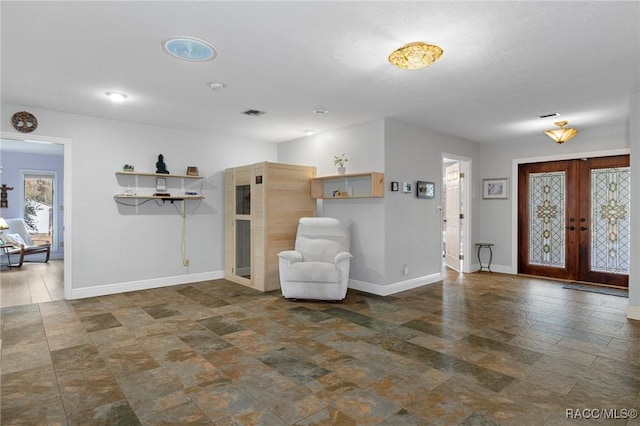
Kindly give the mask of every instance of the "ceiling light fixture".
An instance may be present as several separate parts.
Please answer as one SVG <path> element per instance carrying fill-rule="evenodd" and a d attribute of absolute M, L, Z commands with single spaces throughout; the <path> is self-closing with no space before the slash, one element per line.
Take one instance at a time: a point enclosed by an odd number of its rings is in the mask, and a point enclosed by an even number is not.
<path fill-rule="evenodd" d="M 216 48 L 208 41 L 194 37 L 186 36 L 173 36 L 162 41 L 162 47 L 165 52 L 174 57 L 183 60 L 195 62 L 203 62 L 213 60 L 217 55 Z"/>
<path fill-rule="evenodd" d="M 316 109 L 312 112 L 315 114 L 320 115 L 324 115 L 328 113 L 328 110 L 324 109 Z"/>
<path fill-rule="evenodd" d="M 259 116 L 264 114 L 267 112 L 263 111 L 254 109 L 250 109 L 241 113 L 250 116 Z"/>
<path fill-rule="evenodd" d="M 118 103 L 122 102 L 128 98 L 129 97 L 125 94 L 120 92 L 110 91 L 105 93 L 108 98 L 112 101 Z"/>
<path fill-rule="evenodd" d="M 312 130 L 305 130 L 304 132 L 306 136 L 310 136 L 314 135 L 315 132 Z"/>
<path fill-rule="evenodd" d="M 208 84 L 210 88 L 215 91 L 221 90 L 226 86 L 222 83 L 218 82 L 212 82 Z"/>
<path fill-rule="evenodd" d="M 544 131 L 544 133 L 559 144 L 562 144 L 569 140 L 579 133 L 579 131 L 573 128 L 564 128 L 564 126 L 568 124 L 568 121 L 564 121 L 560 121 L 553 123 L 560 128 L 558 129 L 553 129 Z"/>
<path fill-rule="evenodd" d="M 415 43 L 410 43 L 392 52 L 388 57 L 389 62 L 401 69 L 419 69 L 430 65 L 437 61 L 441 56 L 443 51 L 439 46 L 427 44 L 423 42 L 413 42 Z"/>

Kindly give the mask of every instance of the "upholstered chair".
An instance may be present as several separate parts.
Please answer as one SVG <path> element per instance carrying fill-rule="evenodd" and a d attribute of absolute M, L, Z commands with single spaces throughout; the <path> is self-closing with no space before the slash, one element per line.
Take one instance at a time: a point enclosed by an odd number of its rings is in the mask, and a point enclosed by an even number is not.
<path fill-rule="evenodd" d="M 352 255 L 350 253 L 350 220 L 325 217 L 304 217 L 299 220 L 294 250 L 283 251 L 278 254 L 281 289 L 284 297 L 288 299 L 343 300 L 346 296 Z"/>
<path fill-rule="evenodd" d="M 13 267 L 18 267 L 22 266 L 23 262 L 28 261 L 25 256 L 37 254 L 43 254 L 38 259 L 39 261 L 48 262 L 50 255 L 51 244 L 47 241 L 35 241 L 31 238 L 23 218 L 12 218 L 5 221 L 10 228 L 4 232 L 4 237 L 9 243 L 13 244 L 13 248 L 5 248 L 5 252 L 9 260 L 9 265 Z M 12 262 L 12 256 L 18 257 L 18 262 Z"/>

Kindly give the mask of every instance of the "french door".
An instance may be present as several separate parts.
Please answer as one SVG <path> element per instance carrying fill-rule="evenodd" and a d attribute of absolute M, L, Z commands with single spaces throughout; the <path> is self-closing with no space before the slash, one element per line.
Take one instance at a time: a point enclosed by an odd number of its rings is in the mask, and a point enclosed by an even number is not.
<path fill-rule="evenodd" d="M 29 230 L 32 239 L 42 241 L 48 241 L 52 246 L 52 250 L 58 250 L 57 207 L 58 205 L 57 194 L 55 190 L 57 183 L 57 172 L 53 171 L 35 170 L 21 170 L 21 174 L 23 185 L 21 195 L 23 195 L 24 215 L 25 222 Z"/>
<path fill-rule="evenodd" d="M 630 182 L 629 155 L 525 164 L 519 165 L 518 188 L 518 226 L 519 230 L 518 263 L 519 273 L 624 287 L 628 286 L 630 234 L 629 213 L 631 191 Z"/>

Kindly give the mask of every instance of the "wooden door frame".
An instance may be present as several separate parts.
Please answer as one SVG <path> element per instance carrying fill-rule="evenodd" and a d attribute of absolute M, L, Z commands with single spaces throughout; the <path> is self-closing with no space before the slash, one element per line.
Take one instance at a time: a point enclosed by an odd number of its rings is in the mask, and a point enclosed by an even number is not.
<path fill-rule="evenodd" d="M 623 148 L 611 150 L 586 152 L 580 152 L 537 157 L 520 158 L 512 160 L 511 182 L 516 183 L 511 185 L 511 205 L 512 209 L 511 220 L 512 227 L 511 232 L 511 274 L 518 274 L 518 243 L 519 239 L 518 224 L 518 184 L 517 186 L 519 165 L 528 163 L 545 162 L 564 160 L 571 160 L 583 158 L 612 156 L 619 155 L 630 155 L 630 148 Z"/>
<path fill-rule="evenodd" d="M 63 225 L 59 232 L 62 233 L 62 241 L 64 249 L 63 276 L 63 294 L 65 300 L 73 300 L 73 286 L 72 281 L 73 277 L 72 230 L 72 171 L 72 161 L 71 150 L 72 140 L 68 138 L 53 137 L 36 135 L 28 135 L 12 132 L 0 131 L 0 137 L 4 139 L 34 142 L 42 142 L 59 144 L 63 145 L 63 199 L 58 201 L 64 206 L 63 213 Z"/>

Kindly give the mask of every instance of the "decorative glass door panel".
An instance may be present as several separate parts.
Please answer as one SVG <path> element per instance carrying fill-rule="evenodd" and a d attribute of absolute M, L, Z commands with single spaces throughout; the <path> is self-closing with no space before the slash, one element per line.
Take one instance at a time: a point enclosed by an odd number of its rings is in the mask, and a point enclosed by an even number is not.
<path fill-rule="evenodd" d="M 591 235 L 591 245 L 593 249 L 591 255 L 591 270 L 598 272 L 606 272 L 628 274 L 630 266 L 629 249 L 630 243 L 629 236 L 630 168 L 599 169 L 591 171 L 591 204 L 596 208 L 592 208 L 591 215 L 592 230 Z"/>
<path fill-rule="evenodd" d="M 553 172 L 531 173 L 529 177 L 530 196 L 529 201 L 529 263 L 533 265 L 543 265 L 564 268 L 565 264 L 565 194 L 566 189 L 565 182 L 566 171 Z"/>
<path fill-rule="evenodd" d="M 630 181 L 629 156 L 616 156 L 577 160 L 561 161 L 520 165 L 518 210 L 519 222 L 518 269 L 521 273 L 625 287 L 628 286 L 629 258 L 629 209 L 631 192 Z"/>

